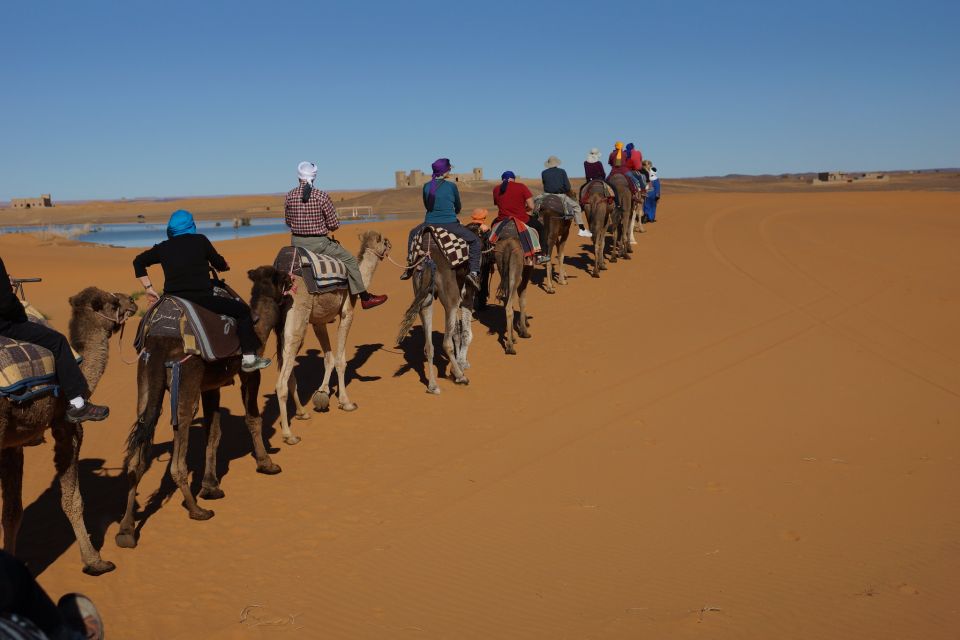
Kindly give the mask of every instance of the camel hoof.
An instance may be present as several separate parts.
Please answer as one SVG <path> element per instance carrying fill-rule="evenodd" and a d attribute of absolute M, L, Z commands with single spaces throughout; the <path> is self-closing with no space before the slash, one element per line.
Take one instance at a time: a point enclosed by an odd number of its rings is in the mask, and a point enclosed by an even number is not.
<path fill-rule="evenodd" d="M 599 278 L 600 276 L 598 272 L 596 271 L 595 271 L 591 273 L 591 276 L 594 278 Z"/>
<path fill-rule="evenodd" d="M 434 395 L 440 395 L 441 391 L 439 387 L 437 386 L 428 386 L 427 390 L 426 388 L 426 393 Z"/>
<path fill-rule="evenodd" d="M 517 353 L 514 347 L 510 346 L 505 348 L 505 353 L 508 355 L 516 355 Z"/>
<path fill-rule="evenodd" d="M 605 263 L 599 267 L 599 270 L 604 271 L 602 270 L 607 270 L 608 268 Z M 599 276 L 600 275 L 596 276 L 599 277 Z"/>
<path fill-rule="evenodd" d="M 287 436 L 283 438 L 284 443 L 288 445 L 294 445 L 298 444 L 302 439 L 298 436 Z"/>
<path fill-rule="evenodd" d="M 358 409 L 358 404 L 351 402 L 346 404 L 339 404 L 339 408 L 344 411 L 350 412 L 354 411 Z"/>
<path fill-rule="evenodd" d="M 275 475 L 281 473 L 282 470 L 280 466 L 276 464 L 271 462 L 271 463 L 260 465 L 258 465 L 256 470 L 258 474 L 259 473 L 266 475 Z"/>
<path fill-rule="evenodd" d="M 215 500 L 224 498 L 225 494 L 220 487 L 211 488 L 207 488 L 203 487 L 199 492 L 198 497 L 209 500 Z"/>
<path fill-rule="evenodd" d="M 623 253 L 625 254 L 621 257 L 625 260 L 630 260 L 632 259 L 629 253 Z"/>
<path fill-rule="evenodd" d="M 553 288 L 548 288 L 550 289 L 545 289 L 546 293 L 551 294 L 555 294 L 556 292 L 557 291 Z"/>
<path fill-rule="evenodd" d="M 317 411 L 324 412 L 328 410 L 330 400 L 329 393 L 320 391 L 318 391 L 313 395 L 312 400 L 314 407 Z"/>
<path fill-rule="evenodd" d="M 469 385 L 469 380 L 466 376 L 462 376 L 462 377 L 455 379 L 455 384 L 462 385 L 466 386 Z"/>
<path fill-rule="evenodd" d="M 86 574 L 92 576 L 98 576 L 115 570 L 116 566 L 114 563 L 108 561 L 100 560 L 93 564 L 84 566 L 83 571 Z"/>
<path fill-rule="evenodd" d="M 311 414 L 307 413 L 300 414 L 299 413 L 295 415 L 295 419 L 299 420 L 303 420 L 303 421 L 312 419 L 311 418 Z"/>
<path fill-rule="evenodd" d="M 210 519 L 214 517 L 215 513 L 213 510 L 209 510 L 198 507 L 196 511 L 191 511 L 189 514 L 190 519 L 195 520 L 201 521 L 205 521 Z"/>
<path fill-rule="evenodd" d="M 132 549 L 137 547 L 137 541 L 133 533 L 119 533 L 115 535 L 115 540 L 118 547 Z"/>

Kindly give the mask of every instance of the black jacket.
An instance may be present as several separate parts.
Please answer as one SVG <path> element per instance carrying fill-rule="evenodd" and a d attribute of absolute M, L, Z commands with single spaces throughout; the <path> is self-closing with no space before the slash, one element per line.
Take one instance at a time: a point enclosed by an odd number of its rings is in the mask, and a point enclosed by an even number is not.
<path fill-rule="evenodd" d="M 209 265 L 220 271 L 229 270 L 225 260 L 214 248 L 207 237 L 201 234 L 185 234 L 163 241 L 137 256 L 133 262 L 136 277 L 147 276 L 147 266 L 161 264 L 164 274 L 164 293 L 176 295 L 183 294 L 204 294 L 212 292 L 212 285 L 209 273 Z"/>
<path fill-rule="evenodd" d="M 0 260 L 0 332 L 3 327 L 12 323 L 19 323 L 28 321 L 23 305 L 14 293 L 8 273 L 1 258 Z"/>

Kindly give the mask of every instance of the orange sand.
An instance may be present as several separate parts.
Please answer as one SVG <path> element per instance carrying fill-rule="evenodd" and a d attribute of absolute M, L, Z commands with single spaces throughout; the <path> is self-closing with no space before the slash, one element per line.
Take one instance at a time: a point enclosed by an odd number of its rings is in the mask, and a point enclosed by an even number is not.
<path fill-rule="evenodd" d="M 304 442 L 289 448 L 275 434 L 274 368 L 264 377 L 265 427 L 284 473 L 271 478 L 255 474 L 236 387 L 224 390 L 223 487 L 212 521 L 192 522 L 162 479 L 169 456 L 168 410 L 158 431 L 159 457 L 141 484 L 141 507 L 162 487 L 136 550 L 118 549 L 113 541 L 126 489 L 118 476 L 126 432 L 135 419 L 135 375 L 116 350 L 95 397 L 113 408 L 109 422 L 87 428 L 81 484 L 91 534 L 119 569 L 99 578 L 86 577 L 53 484 L 52 445 L 28 449 L 21 551 L 51 594 L 82 590 L 99 603 L 112 638 L 406 638 L 955 638 L 960 625 L 960 336 L 960 262 L 957 258 L 960 193 L 666 194 L 656 223 L 640 239 L 634 261 L 615 264 L 597 281 L 573 267 L 571 284 L 554 296 L 531 292 L 532 334 L 510 358 L 477 322 L 467 389 L 441 379 L 442 396 L 428 396 L 418 377 L 420 343 L 407 343 L 415 368 L 390 344 L 411 292 L 390 263 L 380 267 L 372 290 L 391 294 L 387 306 L 358 315 L 350 341 L 351 397 L 361 408 L 351 415 L 335 409 L 294 425 Z M 13 275 L 44 277 L 28 294 L 64 330 L 68 319 L 67 297 L 89 283 L 128 293 L 138 288 L 129 263 L 135 251 L 74 245 L 42 247 L 26 237 L 2 237 L 0 251 Z M 283 236 L 223 242 L 219 248 L 234 266 L 231 282 L 246 291 L 245 269 L 271 261 Z M 314 353 L 298 367 L 304 395 L 315 386 L 321 366 Z M 393 240 L 400 260 L 406 224 L 379 225 Z M 198 430 L 192 457 L 195 470 L 202 463 Z M 357 226 L 340 235 L 354 249 Z M 581 254 L 573 237 L 569 252 L 577 265 Z M 482 318 L 499 328 L 499 312 Z"/>

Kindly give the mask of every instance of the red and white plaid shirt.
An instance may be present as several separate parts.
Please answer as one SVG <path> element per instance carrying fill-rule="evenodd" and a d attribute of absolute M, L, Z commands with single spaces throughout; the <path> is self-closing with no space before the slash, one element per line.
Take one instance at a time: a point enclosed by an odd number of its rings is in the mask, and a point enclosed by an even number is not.
<path fill-rule="evenodd" d="M 285 201 L 285 220 L 286 224 L 294 235 L 316 236 L 321 235 L 326 235 L 340 227 L 335 208 L 328 194 L 314 187 L 306 203 L 301 201 L 305 182 L 301 180 L 298 187 L 287 193 Z"/>

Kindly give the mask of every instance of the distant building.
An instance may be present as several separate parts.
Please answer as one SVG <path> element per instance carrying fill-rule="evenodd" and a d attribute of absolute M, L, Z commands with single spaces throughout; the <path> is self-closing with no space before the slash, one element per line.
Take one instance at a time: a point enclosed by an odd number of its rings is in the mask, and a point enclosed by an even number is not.
<path fill-rule="evenodd" d="M 424 185 L 431 179 L 430 175 L 420 170 L 416 169 L 409 172 L 397 171 L 395 173 L 396 188 L 415 187 Z M 476 182 L 484 180 L 482 168 L 473 168 L 472 172 L 468 173 L 451 173 L 449 179 L 457 183 L 464 182 Z"/>
<path fill-rule="evenodd" d="M 865 173 L 854 173 L 850 174 L 839 172 L 819 172 L 813 181 L 813 185 L 821 185 L 845 183 L 864 183 L 889 182 L 889 175 L 882 173 L 875 172 Z"/>
<path fill-rule="evenodd" d="M 33 208 L 44 208 L 53 207 L 52 199 L 50 194 L 43 194 L 38 198 L 17 198 L 11 199 L 11 207 L 14 208 L 24 209 Z"/>

